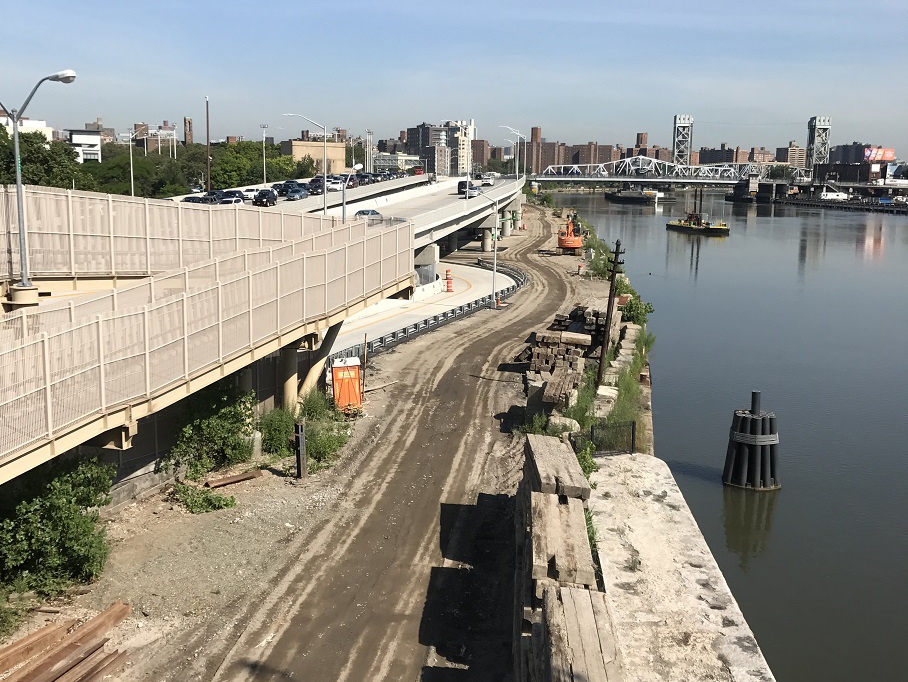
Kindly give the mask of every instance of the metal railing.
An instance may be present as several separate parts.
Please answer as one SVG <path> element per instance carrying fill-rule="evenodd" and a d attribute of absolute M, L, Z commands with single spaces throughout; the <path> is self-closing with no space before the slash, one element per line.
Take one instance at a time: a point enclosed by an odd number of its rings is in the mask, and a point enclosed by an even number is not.
<path fill-rule="evenodd" d="M 327 363 L 329 367 L 337 359 L 356 357 L 363 357 L 365 347 L 370 355 L 397 345 L 429 331 L 433 330 L 456 319 L 462 318 L 483 309 L 487 309 L 493 303 L 492 295 L 489 294 L 433 315 L 367 342 L 353 345 L 328 356 Z M 528 276 L 517 267 L 508 265 L 503 266 L 499 263 L 498 270 L 512 278 L 516 283 L 496 292 L 500 298 L 508 298 L 528 282 Z M 476 267 L 491 269 L 493 265 L 479 258 Z"/>
<path fill-rule="evenodd" d="M 295 240 L 340 224 L 338 217 L 268 211 L 246 206 L 212 206 L 163 200 L 139 198 L 36 186 L 25 186 L 23 198 L 26 221 L 30 275 L 37 277 L 89 277 L 144 276 L 177 269 L 227 253 L 272 246 Z M 0 186 L 0 279 L 14 280 L 19 277 L 19 246 L 15 186 Z"/>
<path fill-rule="evenodd" d="M 130 289 L 129 302 L 104 295 L 92 299 L 104 307 L 95 313 L 82 309 L 72 322 L 41 322 L 37 330 L 26 329 L 18 338 L 0 344 L 0 461 L 90 419 L 104 415 L 117 407 L 148 400 L 255 348 L 280 338 L 289 340 L 305 323 L 324 319 L 413 275 L 413 232 L 411 223 L 401 223 L 381 230 L 351 225 L 347 240 L 322 246 L 319 239 L 334 240 L 334 235 L 310 236 L 281 246 L 214 258 L 195 267 L 157 276 Z"/>

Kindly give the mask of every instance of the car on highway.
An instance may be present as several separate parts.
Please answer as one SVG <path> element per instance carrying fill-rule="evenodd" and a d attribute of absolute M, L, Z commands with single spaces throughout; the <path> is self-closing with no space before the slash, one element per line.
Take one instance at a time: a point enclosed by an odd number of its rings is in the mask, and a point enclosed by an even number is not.
<path fill-rule="evenodd" d="M 482 192 L 481 186 L 472 185 L 465 190 L 465 198 L 467 199 L 479 196 Z"/>
<path fill-rule="evenodd" d="M 481 186 L 494 186 L 495 181 L 494 176 L 489 173 L 483 173 L 481 176 Z"/>
<path fill-rule="evenodd" d="M 322 184 L 310 184 L 308 192 L 310 196 L 319 196 L 323 194 L 323 189 Z"/>
<path fill-rule="evenodd" d="M 258 206 L 272 206 L 276 205 L 277 195 L 273 190 L 267 189 L 269 190 L 259 190 L 253 199 L 253 205 Z"/>
<path fill-rule="evenodd" d="M 363 217 L 371 219 L 381 219 L 382 215 L 376 210 L 372 209 L 363 209 L 355 212 L 355 217 Z"/>
<path fill-rule="evenodd" d="M 242 205 L 245 203 L 243 198 L 232 196 L 231 197 L 227 197 L 220 200 L 218 202 L 219 205 Z"/>
<path fill-rule="evenodd" d="M 220 200 L 219 196 L 213 195 L 206 195 L 198 197 L 199 203 L 211 205 L 218 204 Z"/>
<path fill-rule="evenodd" d="M 468 189 L 476 189 L 481 191 L 479 184 L 474 184 L 472 181 L 463 180 L 458 182 L 458 194 L 462 195 L 466 193 Z"/>
<path fill-rule="evenodd" d="M 224 190 L 222 193 L 221 199 L 233 198 L 237 198 L 241 201 L 245 201 L 245 196 L 243 192 L 239 190 Z"/>
<path fill-rule="evenodd" d="M 203 197 L 191 195 L 183 198 L 181 202 L 194 203 L 203 203 Z"/>
<path fill-rule="evenodd" d="M 287 201 L 293 201 L 308 198 L 309 194 L 306 190 L 299 186 L 295 186 L 297 187 L 293 187 L 287 191 L 285 199 Z"/>
<path fill-rule="evenodd" d="M 242 193 L 245 199 L 249 201 L 253 200 L 258 191 L 258 188 L 247 188 L 242 190 Z"/>
<path fill-rule="evenodd" d="M 216 190 L 210 190 L 203 195 L 203 197 L 213 197 L 219 200 L 225 197 L 224 190 L 220 190 L 214 189 Z"/>
<path fill-rule="evenodd" d="M 329 179 L 326 186 L 328 192 L 335 191 L 342 191 L 344 188 L 344 184 L 342 180 L 338 179 Z"/>

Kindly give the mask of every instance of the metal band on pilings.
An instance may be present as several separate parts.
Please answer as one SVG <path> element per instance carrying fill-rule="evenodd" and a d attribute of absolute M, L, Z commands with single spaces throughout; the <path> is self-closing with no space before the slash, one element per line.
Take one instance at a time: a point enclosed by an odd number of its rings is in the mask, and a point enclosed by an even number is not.
<path fill-rule="evenodd" d="M 735 432 L 734 430 L 730 429 L 730 439 L 735 442 L 753 445 L 771 445 L 780 443 L 778 434 L 762 435 L 753 435 Z"/>

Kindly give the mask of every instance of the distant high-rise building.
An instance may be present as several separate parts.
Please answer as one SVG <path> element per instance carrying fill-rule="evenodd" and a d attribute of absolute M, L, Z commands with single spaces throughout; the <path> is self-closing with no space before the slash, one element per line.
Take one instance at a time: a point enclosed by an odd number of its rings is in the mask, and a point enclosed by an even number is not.
<path fill-rule="evenodd" d="M 806 168 L 806 154 L 807 150 L 798 146 L 795 141 L 790 141 L 788 147 L 781 147 L 776 149 L 775 160 L 778 162 L 787 163 L 791 166 L 801 168 Z"/>
<path fill-rule="evenodd" d="M 473 163 L 478 164 L 483 166 L 487 165 L 491 155 L 490 146 L 489 142 L 486 140 L 471 140 Z"/>
<path fill-rule="evenodd" d="M 95 122 L 85 124 L 85 131 L 97 131 L 101 133 L 100 137 L 101 141 L 101 144 L 106 144 L 111 143 L 115 140 L 116 134 L 114 129 L 110 127 L 103 127 L 102 118 L 98 117 Z"/>
<path fill-rule="evenodd" d="M 541 127 L 537 126 L 531 128 L 530 143 L 535 144 L 540 144 L 542 141 L 541 131 Z"/>
<path fill-rule="evenodd" d="M 750 151 L 748 157 L 748 162 L 761 163 L 770 163 L 775 161 L 775 154 L 763 147 L 758 148 L 754 147 Z"/>
<path fill-rule="evenodd" d="M 636 134 L 636 140 L 635 147 L 648 147 L 648 132 L 641 132 Z"/>
<path fill-rule="evenodd" d="M 191 117 L 184 117 L 183 122 L 184 141 L 184 145 L 187 146 L 193 144 L 193 121 Z"/>

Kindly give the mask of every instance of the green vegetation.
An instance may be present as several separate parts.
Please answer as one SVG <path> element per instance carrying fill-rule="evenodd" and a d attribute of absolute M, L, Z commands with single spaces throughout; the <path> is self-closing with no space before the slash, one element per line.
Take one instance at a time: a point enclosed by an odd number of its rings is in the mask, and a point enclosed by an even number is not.
<path fill-rule="evenodd" d="M 578 451 L 576 451 L 576 455 L 581 467 L 581 469 L 588 480 L 592 474 L 598 469 L 598 466 L 593 458 L 594 446 L 592 442 L 588 442 Z"/>
<path fill-rule="evenodd" d="M 598 551 L 598 538 L 591 510 L 587 509 L 584 509 L 588 539 L 591 549 L 594 553 Z M 597 574 L 599 570 L 597 565 Z"/>
<path fill-rule="evenodd" d="M 622 319 L 626 322 L 645 326 L 648 320 L 648 315 L 654 312 L 652 304 L 644 301 L 630 283 L 626 276 L 620 273 L 615 282 L 615 295 L 631 294 L 632 298 L 622 307 Z M 592 256 L 587 269 L 593 276 L 604 279 L 608 278 L 612 260 L 611 248 L 590 232 L 584 239 L 584 248 L 591 250 Z"/>
<path fill-rule="evenodd" d="M 22 165 L 22 180 L 25 185 L 41 185 L 82 190 L 98 190 L 96 180 L 86 169 L 92 164 L 80 164 L 76 161 L 77 155 L 71 146 L 61 140 L 48 143 L 43 134 L 36 132 L 25 133 L 20 131 L 20 154 Z M 15 185 L 15 158 L 13 141 L 10 133 L 4 127 L 0 127 L 0 184 Z M 128 168 L 127 170 L 127 194 L 128 192 Z"/>
<path fill-rule="evenodd" d="M 237 503 L 234 497 L 216 493 L 208 489 L 196 487 L 181 483 L 176 483 L 171 494 L 174 499 L 181 504 L 192 514 L 205 513 L 221 509 L 234 507 Z"/>
<path fill-rule="evenodd" d="M 349 438 L 349 429 L 344 413 L 336 408 L 331 398 L 324 392 L 314 389 L 305 398 L 301 407 L 301 414 L 305 418 L 306 434 L 307 470 L 312 473 L 330 466 L 334 462 L 336 453 L 344 446 Z"/>
<path fill-rule="evenodd" d="M 225 379 L 186 398 L 181 428 L 176 444 L 163 459 L 164 466 L 175 468 L 185 467 L 185 477 L 190 480 L 197 480 L 211 471 L 249 460 L 252 454 L 253 411 L 255 399 L 254 393 L 243 393 L 233 385 L 230 379 Z"/>
<path fill-rule="evenodd" d="M 263 415 L 259 421 L 258 429 L 262 434 L 262 450 L 276 459 L 281 459 L 291 456 L 290 441 L 293 437 L 296 419 L 293 413 L 285 409 L 275 409 Z"/>
<path fill-rule="evenodd" d="M 574 419 L 579 423 L 582 431 L 589 431 L 591 426 L 595 423 L 594 407 L 597 389 L 597 381 L 598 363 L 594 361 L 587 361 L 582 384 L 578 388 L 578 396 L 575 404 L 563 411 L 564 416 Z"/>
<path fill-rule="evenodd" d="M 23 183 L 125 195 L 130 195 L 129 145 L 110 143 L 102 146 L 101 162 L 76 163 L 76 153 L 67 143 L 60 141 L 48 143 L 41 133 L 20 133 Z M 133 148 L 133 175 L 137 197 L 166 197 L 188 193 L 192 185 L 204 186 L 207 172 L 207 150 L 204 144 L 177 145 L 176 158 L 171 158 L 166 150 L 146 152 L 141 146 Z M 233 144 L 220 143 L 211 145 L 211 179 L 213 188 L 237 187 L 262 183 L 263 144 L 253 141 L 242 141 Z M 264 149 L 267 177 L 270 182 L 315 175 L 316 164 L 308 155 L 298 162 L 281 154 L 279 145 L 265 145 Z M 16 181 L 12 139 L 5 128 L 0 130 L 0 184 L 12 184 Z M 361 156 L 363 150 L 356 147 Z"/>
<path fill-rule="evenodd" d="M 41 466 L 3 485 L 0 497 L 0 638 L 15 628 L 23 615 L 26 606 L 8 603 L 9 593 L 33 592 L 45 596 L 53 595 L 74 582 L 90 581 L 100 574 L 109 552 L 104 530 L 99 523 L 98 508 L 110 502 L 109 493 L 116 467 L 93 460 L 69 459 L 57 460 Z"/>

